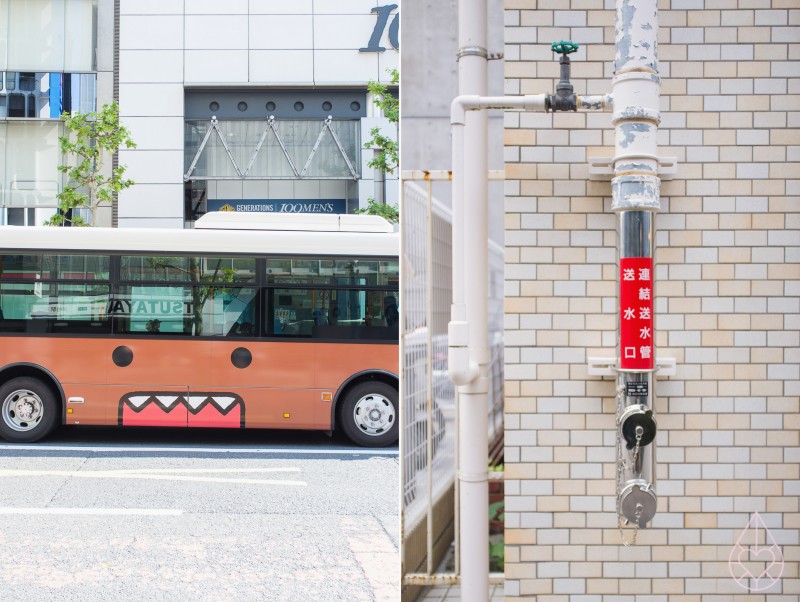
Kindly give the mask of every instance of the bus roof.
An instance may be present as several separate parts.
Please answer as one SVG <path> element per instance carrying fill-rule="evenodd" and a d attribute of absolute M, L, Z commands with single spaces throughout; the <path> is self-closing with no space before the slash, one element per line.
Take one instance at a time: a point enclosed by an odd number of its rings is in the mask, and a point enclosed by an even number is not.
<path fill-rule="evenodd" d="M 354 232 L 381 232 L 388 233 L 393 232 L 393 228 L 389 222 L 380 216 L 345 214 L 323 214 L 259 213 L 227 212 L 215 211 L 207 213 L 198 219 L 195 225 L 195 229 L 277 230 L 307 231 Z"/>
<path fill-rule="evenodd" d="M 393 257 L 399 255 L 399 235 L 394 232 L 329 231 L 315 230 L 228 228 L 207 227 L 194 229 L 135 228 L 51 227 L 1 226 L 0 231 L 0 253 L 18 253 L 27 251 L 68 252 L 148 253 L 258 255 L 325 255 Z"/>

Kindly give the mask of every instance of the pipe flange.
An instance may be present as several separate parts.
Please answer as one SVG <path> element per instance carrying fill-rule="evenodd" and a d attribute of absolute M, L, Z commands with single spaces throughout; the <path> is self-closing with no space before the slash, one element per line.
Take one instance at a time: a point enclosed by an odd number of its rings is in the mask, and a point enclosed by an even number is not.
<path fill-rule="evenodd" d="M 659 111 L 642 107 L 636 107 L 628 106 L 615 111 L 612 116 L 612 125 L 617 125 L 617 123 L 624 121 L 651 121 L 657 125 L 660 124 L 661 118 Z"/>
<path fill-rule="evenodd" d="M 642 479 L 628 481 L 618 495 L 619 508 L 622 515 L 629 523 L 638 524 L 639 528 L 644 528 L 655 516 L 657 508 L 657 498 L 650 483 Z"/>
<path fill-rule="evenodd" d="M 461 47 L 457 53 L 457 60 L 459 60 L 465 56 L 478 56 L 484 58 L 489 58 L 489 54 L 486 47 L 474 46 Z"/>

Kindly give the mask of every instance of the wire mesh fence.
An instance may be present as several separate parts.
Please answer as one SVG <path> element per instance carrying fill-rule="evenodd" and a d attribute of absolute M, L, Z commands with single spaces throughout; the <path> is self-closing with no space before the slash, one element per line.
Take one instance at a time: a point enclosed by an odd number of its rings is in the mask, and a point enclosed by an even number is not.
<path fill-rule="evenodd" d="M 451 211 L 432 196 L 430 181 L 419 183 L 406 180 L 403 185 L 402 213 L 403 327 L 401 340 L 402 358 L 403 439 L 401 444 L 403 457 L 403 500 L 404 536 L 408 542 L 422 523 L 427 522 L 427 549 L 421 549 L 415 556 L 431 559 L 433 546 L 440 539 L 444 530 L 453 525 L 455 509 L 452 503 L 445 514 L 436 505 L 454 487 L 457 471 L 456 440 L 456 391 L 447 374 L 447 332 L 452 294 L 452 222 Z M 489 258 L 489 318 L 491 361 L 489 369 L 490 389 L 488 406 L 490 443 L 501 441 L 503 430 L 503 255 L 501 246 L 490 243 Z"/>

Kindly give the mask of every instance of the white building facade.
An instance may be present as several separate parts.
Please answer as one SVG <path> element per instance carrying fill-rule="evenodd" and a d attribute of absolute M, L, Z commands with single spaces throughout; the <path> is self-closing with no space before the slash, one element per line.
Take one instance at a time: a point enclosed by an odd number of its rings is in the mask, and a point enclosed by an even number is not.
<path fill-rule="evenodd" d="M 396 126 L 383 117 L 367 90 L 369 81 L 388 83 L 398 63 L 399 4 L 374 0 L 305 0 L 289 3 L 272 0 L 233 0 L 219 4 L 200 0 L 0 0 L 0 71 L 4 72 L 0 101 L 0 222 L 32 226 L 53 214 L 63 182 L 56 166 L 63 161 L 57 143 L 64 130 L 58 118 L 63 110 L 93 111 L 114 100 L 119 101 L 121 122 L 129 129 L 138 148 L 120 151 L 118 160 L 136 184 L 122 193 L 116 206 L 101 213 L 97 225 L 189 227 L 198 216 L 212 210 L 347 213 L 366 206 L 369 198 L 393 204 L 398 200 L 394 174 L 380 174 L 367 164 L 378 150 L 364 147 L 376 126 L 386 135 L 396 137 Z"/>

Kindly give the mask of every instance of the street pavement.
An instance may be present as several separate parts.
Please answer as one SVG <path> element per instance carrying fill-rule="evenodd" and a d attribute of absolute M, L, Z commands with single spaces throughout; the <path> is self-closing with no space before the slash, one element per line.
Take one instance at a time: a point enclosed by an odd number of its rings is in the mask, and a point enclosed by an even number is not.
<path fill-rule="evenodd" d="M 0 601 L 238 601 L 399 601 L 399 462 L 396 449 L 366 450 L 320 434 L 297 432 L 71 428 L 62 429 L 44 443 L 27 446 L 0 444 Z"/>

